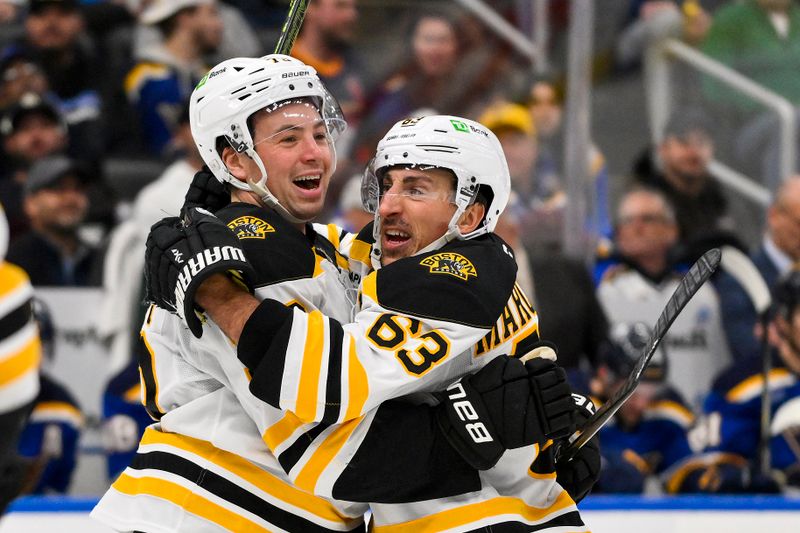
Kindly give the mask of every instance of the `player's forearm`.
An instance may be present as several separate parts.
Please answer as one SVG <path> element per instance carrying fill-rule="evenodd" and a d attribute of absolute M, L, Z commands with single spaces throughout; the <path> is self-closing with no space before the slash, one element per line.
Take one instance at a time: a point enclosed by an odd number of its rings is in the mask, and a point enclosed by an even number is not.
<path fill-rule="evenodd" d="M 238 343 L 245 324 L 252 313 L 259 304 L 258 300 L 240 286 L 236 284 L 226 276 L 220 274 L 209 277 L 197 290 L 195 301 L 234 343 Z"/>

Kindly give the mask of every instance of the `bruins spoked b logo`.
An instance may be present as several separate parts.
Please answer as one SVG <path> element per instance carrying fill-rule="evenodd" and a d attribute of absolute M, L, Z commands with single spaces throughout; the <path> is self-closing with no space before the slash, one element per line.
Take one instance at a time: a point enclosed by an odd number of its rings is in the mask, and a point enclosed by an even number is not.
<path fill-rule="evenodd" d="M 429 267 L 431 273 L 439 273 L 452 275 L 466 281 L 470 275 L 477 277 L 477 272 L 473 264 L 465 257 L 456 253 L 446 252 L 433 255 L 426 258 L 420 262 L 421 265 Z"/>
<path fill-rule="evenodd" d="M 259 218 L 251 216 L 242 216 L 235 219 L 227 224 L 228 228 L 232 230 L 238 239 L 265 239 L 266 233 L 275 232 L 275 229 L 268 223 Z"/>

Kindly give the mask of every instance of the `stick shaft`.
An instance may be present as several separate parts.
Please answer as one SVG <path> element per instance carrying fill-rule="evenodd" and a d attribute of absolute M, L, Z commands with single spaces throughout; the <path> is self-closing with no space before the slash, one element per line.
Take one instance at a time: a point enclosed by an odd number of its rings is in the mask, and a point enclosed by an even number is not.
<path fill-rule="evenodd" d="M 288 55 L 291 51 L 302 24 L 308 4 L 309 0 L 292 0 L 286 20 L 283 26 L 277 43 L 275 49 L 275 53 L 280 54 Z"/>
<path fill-rule="evenodd" d="M 683 278 L 670 298 L 660 316 L 643 352 L 625 383 L 611 398 L 570 437 L 569 442 L 559 453 L 559 460 L 570 460 L 577 454 L 578 450 L 600 430 L 633 393 L 641 378 L 642 373 L 653 356 L 658 346 L 671 325 L 689 301 L 699 289 L 710 277 L 719 265 L 721 254 L 719 249 L 715 248 L 706 252 L 691 268 Z"/>

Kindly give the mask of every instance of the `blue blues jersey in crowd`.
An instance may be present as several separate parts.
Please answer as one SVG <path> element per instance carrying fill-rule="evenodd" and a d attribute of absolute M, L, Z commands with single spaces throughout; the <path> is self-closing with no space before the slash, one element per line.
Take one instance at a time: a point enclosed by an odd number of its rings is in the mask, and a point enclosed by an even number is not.
<path fill-rule="evenodd" d="M 760 357 L 751 357 L 734 365 L 719 376 L 714 383 L 713 389 L 704 402 L 704 424 L 706 428 L 705 451 L 739 455 L 752 463 L 756 459 L 760 433 L 761 394 L 763 385 L 762 362 Z M 773 417 L 780 407 L 794 398 L 800 397 L 800 380 L 775 356 L 769 378 L 771 412 Z M 783 470 L 800 460 L 792 452 L 782 435 L 773 436 L 770 444 L 772 468 Z"/>
<path fill-rule="evenodd" d="M 617 417 L 601 429 L 599 435 L 604 464 L 596 492 L 617 492 L 634 493 L 643 491 L 645 479 L 650 475 L 659 476 L 667 488 L 672 487 L 671 478 L 679 472 L 684 463 L 692 454 L 688 439 L 688 430 L 694 421 L 694 415 L 679 395 L 673 389 L 665 389 L 644 412 L 641 421 L 633 428 L 624 428 Z"/>
<path fill-rule="evenodd" d="M 83 416 L 76 402 L 68 391 L 61 385 L 42 374 L 40 391 L 27 424 L 20 438 L 18 447 L 20 455 L 28 458 L 41 460 L 44 468 L 33 492 L 34 494 L 65 493 L 69 486 L 76 463 L 78 441 L 83 424 Z"/>
<path fill-rule="evenodd" d="M 140 440 L 146 427 L 153 423 L 141 401 L 141 387 L 140 383 L 138 365 L 134 359 L 119 373 L 110 380 L 103 395 L 103 429 L 104 445 L 106 450 L 108 475 L 110 480 L 115 479 L 130 463 L 134 456 Z"/>
<path fill-rule="evenodd" d="M 166 149 L 186 101 L 202 76 L 201 72 L 193 73 L 172 65 L 164 58 L 144 60 L 137 64 L 127 75 L 125 81 L 125 89 L 129 100 L 134 106 L 139 117 L 142 137 L 151 153 L 158 156 Z"/>

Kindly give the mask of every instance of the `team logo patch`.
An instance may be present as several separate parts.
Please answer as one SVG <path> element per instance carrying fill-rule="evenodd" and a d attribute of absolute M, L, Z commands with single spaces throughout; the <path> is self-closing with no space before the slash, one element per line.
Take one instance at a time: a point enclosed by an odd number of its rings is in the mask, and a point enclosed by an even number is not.
<path fill-rule="evenodd" d="M 232 230 L 238 239 L 264 239 L 267 233 L 275 232 L 275 230 L 271 225 L 259 218 L 251 216 L 241 216 L 232 221 L 227 224 L 228 228 Z"/>
<path fill-rule="evenodd" d="M 452 275 L 466 281 L 469 276 L 477 276 L 477 272 L 473 264 L 466 258 L 460 254 L 447 252 L 433 255 L 422 260 L 420 264 L 429 267 L 431 273 L 439 273 Z"/>

